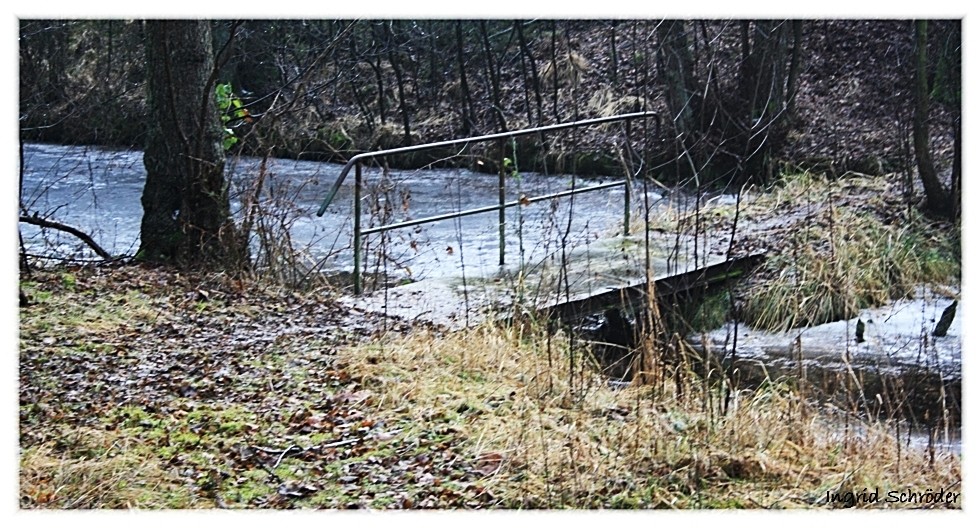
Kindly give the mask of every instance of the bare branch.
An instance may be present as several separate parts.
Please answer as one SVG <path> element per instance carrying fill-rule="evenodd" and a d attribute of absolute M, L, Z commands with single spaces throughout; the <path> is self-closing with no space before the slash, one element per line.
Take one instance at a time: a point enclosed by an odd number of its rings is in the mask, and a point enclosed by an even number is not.
<path fill-rule="evenodd" d="M 44 228 L 50 228 L 69 233 L 75 236 L 84 242 L 104 260 L 111 260 L 115 257 L 111 255 L 92 239 L 89 235 L 74 227 L 58 222 L 49 220 L 35 216 L 20 216 L 18 221 Z"/>

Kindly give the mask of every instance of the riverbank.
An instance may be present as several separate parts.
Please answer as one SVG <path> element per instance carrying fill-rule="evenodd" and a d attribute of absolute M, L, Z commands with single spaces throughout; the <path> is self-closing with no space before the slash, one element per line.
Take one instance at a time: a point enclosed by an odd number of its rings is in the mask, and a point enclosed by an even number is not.
<path fill-rule="evenodd" d="M 33 304 L 21 309 L 20 356 L 21 508 L 109 507 L 378 508 L 819 508 L 840 506 L 825 499 L 830 494 L 866 487 L 895 490 L 945 487 L 960 492 L 960 455 L 908 446 L 891 425 L 848 418 L 853 426 L 840 430 L 840 416 L 806 400 L 787 385 L 777 383 L 725 397 L 721 387 L 703 385 L 693 373 L 677 370 L 653 385 L 612 390 L 569 335 L 532 324 L 505 328 L 485 326 L 453 333 L 338 308 L 329 292 L 297 293 L 229 279 L 136 266 L 97 266 L 36 271 L 21 284 Z M 922 504 L 864 502 L 856 507 L 918 507 Z M 960 502 L 927 505 L 959 508 Z"/>

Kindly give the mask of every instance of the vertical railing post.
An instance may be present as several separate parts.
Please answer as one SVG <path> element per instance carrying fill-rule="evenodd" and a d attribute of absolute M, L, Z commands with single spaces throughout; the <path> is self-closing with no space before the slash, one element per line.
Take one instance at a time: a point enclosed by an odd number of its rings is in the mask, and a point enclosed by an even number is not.
<path fill-rule="evenodd" d="M 629 177 L 624 184 L 624 219 L 623 236 L 629 236 L 630 232 L 630 219 L 631 197 L 631 183 Z"/>
<path fill-rule="evenodd" d="M 355 295 L 360 295 L 362 291 L 361 252 L 362 241 L 361 238 L 361 197 L 362 175 L 362 167 L 359 160 L 355 166 L 355 171 L 353 217 L 354 229 L 353 238 L 354 260 L 354 291 Z"/>
<path fill-rule="evenodd" d="M 500 155 L 498 177 L 498 200 L 499 210 L 498 214 L 499 226 L 499 265 L 503 266 L 505 262 L 505 140 L 500 140 L 499 145 Z"/>
<path fill-rule="evenodd" d="M 625 177 L 624 190 L 624 218 L 623 237 L 628 236 L 630 232 L 630 214 L 631 198 L 630 194 L 633 175 L 632 165 L 633 161 L 633 154 L 631 142 L 631 120 L 627 119 L 625 122 L 625 129 L 626 155 L 629 161 L 624 164 Z"/>

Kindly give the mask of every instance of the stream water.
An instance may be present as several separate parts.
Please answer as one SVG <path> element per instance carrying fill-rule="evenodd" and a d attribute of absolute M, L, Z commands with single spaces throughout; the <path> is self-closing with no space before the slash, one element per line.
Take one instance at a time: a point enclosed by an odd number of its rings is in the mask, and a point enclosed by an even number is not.
<path fill-rule="evenodd" d="M 29 211 L 82 229 L 113 255 L 134 255 L 139 246 L 142 187 L 146 177 L 140 151 L 27 143 L 24 147 L 24 173 L 21 202 Z M 302 249 L 311 261 L 329 271 L 351 271 L 352 209 L 353 177 L 348 178 L 323 217 L 314 216 L 327 189 L 339 175 L 341 166 L 336 164 L 270 158 L 261 200 L 271 234 L 280 237 L 289 236 L 294 248 Z M 486 275 L 498 269 L 498 232 L 497 211 L 391 231 L 385 238 L 378 234 L 367 237 L 367 269 L 417 279 L 452 272 L 464 264 L 471 275 Z M 392 170 L 366 169 L 364 179 L 365 190 L 363 225 L 368 227 L 497 204 L 498 176 L 456 169 Z M 622 223 L 624 191 L 618 187 L 506 210 L 506 251 L 508 262 L 540 260 L 557 249 L 563 240 L 571 247 L 611 235 Z M 527 173 L 506 179 L 506 201 L 510 201 L 598 183 L 604 179 Z M 73 236 L 21 225 L 29 253 L 82 258 L 93 256 L 88 248 Z M 233 213 L 240 217 L 241 198 L 252 189 L 261 164 L 258 158 L 241 157 L 228 160 Z M 378 258 L 383 239 L 385 258 Z M 651 193 L 655 202 L 662 196 Z"/>

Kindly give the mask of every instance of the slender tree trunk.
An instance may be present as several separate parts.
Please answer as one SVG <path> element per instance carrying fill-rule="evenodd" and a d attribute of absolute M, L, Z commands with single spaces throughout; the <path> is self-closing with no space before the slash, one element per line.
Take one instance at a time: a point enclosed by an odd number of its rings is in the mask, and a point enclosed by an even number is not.
<path fill-rule="evenodd" d="M 534 124 L 533 116 L 533 112 L 530 99 L 529 86 L 529 73 L 526 58 L 521 49 L 519 56 L 520 74 L 523 98 L 528 125 Z M 520 21 L 514 21 L 513 31 L 515 34 L 520 24 Z"/>
<path fill-rule="evenodd" d="M 497 122 L 498 131 L 503 131 L 507 130 L 506 121 L 503 114 L 501 103 L 499 80 L 499 72 L 496 67 L 493 55 L 493 51 L 490 44 L 485 21 L 480 19 L 479 26 L 485 55 L 488 78 L 490 84 L 491 106 Z"/>
<path fill-rule="evenodd" d="M 456 40 L 457 62 L 460 79 L 460 100 L 462 123 L 462 135 L 470 135 L 472 131 L 472 108 L 471 97 L 466 75 L 465 58 L 465 43 L 462 31 L 462 21 L 457 20 L 455 26 Z"/>
<path fill-rule="evenodd" d="M 787 110 L 790 114 L 794 113 L 799 74 L 801 69 L 803 36 L 802 32 L 803 24 L 803 20 L 792 20 L 793 43 L 788 76 L 786 84 Z"/>
<path fill-rule="evenodd" d="M 380 56 L 377 56 L 374 61 L 368 61 L 369 64 L 374 72 L 377 89 L 377 102 L 379 119 L 382 126 L 386 124 L 387 118 L 387 112 L 384 89 L 385 89 L 383 75 L 381 68 Z"/>
<path fill-rule="evenodd" d="M 551 20 L 551 50 L 552 88 L 552 94 L 553 110 L 555 118 L 555 122 L 560 122 L 561 120 L 559 109 L 559 86 L 557 56 L 557 21 Z"/>
<path fill-rule="evenodd" d="M 350 36 L 348 76 L 348 84 L 356 105 L 364 116 L 364 120 L 370 132 L 374 133 L 374 122 L 373 113 L 368 102 L 362 95 L 360 89 L 361 83 L 359 81 L 358 65 L 361 61 L 356 42 L 357 32 L 352 32 Z"/>
<path fill-rule="evenodd" d="M 385 89 L 383 73 L 381 62 L 382 51 L 379 45 L 380 38 L 378 37 L 377 26 L 372 24 L 372 33 L 374 37 L 371 48 L 373 55 L 373 60 L 369 60 L 368 62 L 374 72 L 377 88 L 377 100 L 380 123 L 382 126 L 386 124 L 387 118 L 387 111 L 385 97 Z"/>
<path fill-rule="evenodd" d="M 396 82 L 403 127 L 404 143 L 406 146 L 412 144 L 410 121 L 410 117 L 407 105 L 405 91 L 405 82 L 399 57 L 400 52 L 397 48 L 394 33 L 391 26 L 396 22 L 392 21 L 385 25 L 388 54 L 391 65 L 396 78 Z"/>
<path fill-rule="evenodd" d="M 619 60 L 617 51 L 616 36 L 616 31 L 618 24 L 618 20 L 612 20 L 610 27 L 610 70 L 609 74 L 613 85 L 618 84 L 618 64 Z"/>
<path fill-rule="evenodd" d="M 440 70 L 440 63 L 438 55 L 436 32 L 437 21 L 429 21 L 428 26 L 429 39 L 428 68 L 428 99 L 425 103 L 430 104 L 438 99 L 439 93 L 441 75 L 439 74 Z"/>
<path fill-rule="evenodd" d="M 954 218 L 959 218 L 961 213 L 961 180 L 962 160 L 961 156 L 962 142 L 961 117 L 957 115 L 954 125 L 954 157 L 951 178 L 951 195 L 949 199 L 952 209 Z"/>
<path fill-rule="evenodd" d="M 216 75 L 209 24 L 205 21 L 160 21 L 146 21 L 146 43 L 148 102 L 148 141 L 144 156 L 147 177 L 142 198 L 144 213 L 141 226 L 140 257 L 148 261 L 211 267 L 238 267 L 246 264 L 247 252 L 243 239 L 237 235 L 231 221 L 227 185 L 224 175 L 223 131 L 218 116 L 214 93 Z"/>
<path fill-rule="evenodd" d="M 515 25 L 517 32 L 518 42 L 523 56 L 527 58 L 531 75 L 532 87 L 535 97 L 537 122 L 535 126 L 541 126 L 543 123 L 543 100 L 541 92 L 540 80 L 535 59 L 528 46 L 523 33 L 522 23 L 516 20 Z"/>
<path fill-rule="evenodd" d="M 928 125 L 929 107 L 929 91 L 927 73 L 927 21 L 918 19 L 915 23 L 915 36 L 916 40 L 915 78 L 914 89 L 915 99 L 913 125 L 913 139 L 915 156 L 919 174 L 927 198 L 927 208 L 934 212 L 949 216 L 953 213 L 948 206 L 948 194 L 940 182 L 931 157 L 929 142 L 929 129 Z"/>

